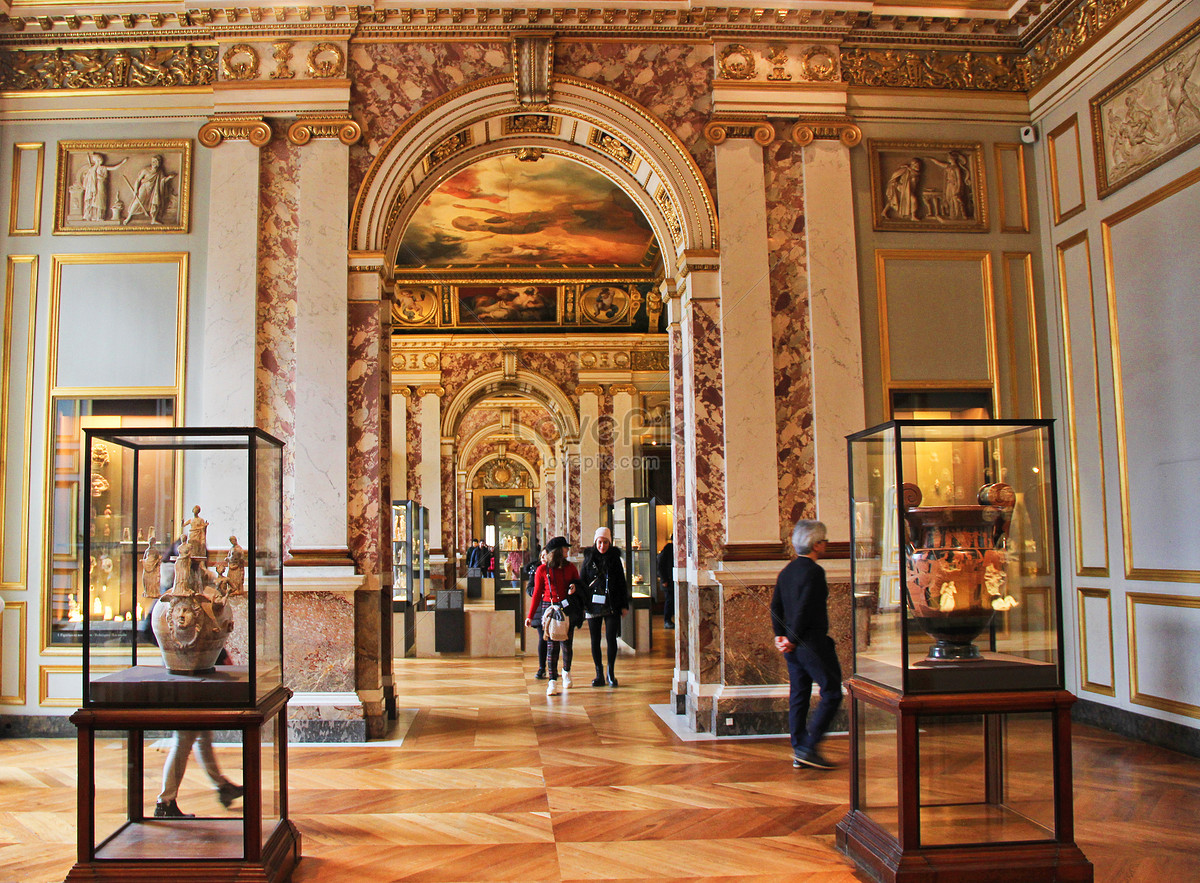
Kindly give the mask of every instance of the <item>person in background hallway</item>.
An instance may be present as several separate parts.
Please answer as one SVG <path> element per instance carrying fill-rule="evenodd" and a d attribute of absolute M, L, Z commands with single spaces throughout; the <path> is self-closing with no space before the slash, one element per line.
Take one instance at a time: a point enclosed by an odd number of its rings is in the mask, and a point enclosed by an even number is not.
<path fill-rule="evenodd" d="M 606 636 L 608 669 L 607 684 L 613 687 L 619 686 L 614 669 L 617 652 L 617 639 L 622 618 L 629 608 L 628 588 L 620 551 L 612 546 L 612 533 L 607 527 L 599 527 L 594 534 L 594 546 L 584 551 L 582 575 L 583 591 L 591 641 L 592 653 L 596 676 L 592 683 L 595 687 L 603 686 L 606 682 L 600 647 L 601 631 L 602 626 Z"/>
<path fill-rule="evenodd" d="M 826 549 L 826 526 L 819 521 L 799 520 L 792 531 L 792 545 L 798 557 L 784 567 L 777 579 L 770 606 L 776 648 L 784 655 L 790 678 L 789 719 L 794 768 L 807 767 L 825 770 L 835 767 L 816 750 L 842 700 L 842 676 L 834 642 L 828 634 L 829 624 L 827 606 L 828 590 L 824 570 L 817 562 Z M 820 687 L 820 699 L 810 721 L 808 713 L 813 682 Z"/>
<path fill-rule="evenodd" d="M 546 678 L 547 645 L 540 616 L 535 619 L 531 616 L 532 623 L 526 623 L 536 628 L 539 634 L 538 653 L 538 669 L 535 675 L 536 679 L 541 680 Z M 543 548 L 540 553 L 538 562 L 531 563 L 527 577 L 528 593 L 532 599 L 536 586 L 536 575 L 538 570 L 549 561 L 549 554 L 547 549 Z"/>
<path fill-rule="evenodd" d="M 492 552 L 485 540 L 480 540 L 479 551 L 477 555 L 477 565 L 481 570 L 483 575 L 487 576 L 491 569 L 492 563 Z"/>
<path fill-rule="evenodd" d="M 673 573 L 675 564 L 673 541 L 668 540 L 657 557 L 657 571 L 660 585 L 662 589 L 664 601 L 663 617 L 665 629 L 675 629 L 675 606 L 674 593 L 675 587 Z"/>
<path fill-rule="evenodd" d="M 466 553 L 465 566 L 469 569 L 478 567 L 479 547 L 479 540 L 473 537 L 471 541 L 471 546 Z"/>
<path fill-rule="evenodd" d="M 546 641 L 542 618 L 549 606 L 560 602 L 576 592 L 579 581 L 579 573 L 574 564 L 566 560 L 567 539 L 561 536 L 550 539 L 542 553 L 548 557 L 546 563 L 538 567 L 535 576 L 535 586 L 525 626 L 535 625 L 539 633 L 539 660 L 545 656 L 549 672 L 547 695 L 556 695 L 559 691 L 557 676 L 559 656 L 561 650 L 563 669 L 563 686 L 569 688 L 572 684 L 570 673 L 573 655 L 573 625 L 569 625 L 567 639 L 563 641 Z"/>

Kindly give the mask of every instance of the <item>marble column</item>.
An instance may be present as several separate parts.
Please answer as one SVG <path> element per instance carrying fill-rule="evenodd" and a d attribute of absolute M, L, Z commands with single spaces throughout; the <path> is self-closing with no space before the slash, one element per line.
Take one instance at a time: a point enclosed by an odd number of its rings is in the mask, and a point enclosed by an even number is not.
<path fill-rule="evenodd" d="M 725 487 L 725 540 L 727 547 L 777 546 L 779 542 L 778 481 L 776 462 L 772 323 L 768 236 L 764 207 L 766 203 L 763 147 L 752 139 L 731 139 L 715 146 L 718 198 L 721 208 L 720 267 L 720 313 L 725 471 L 730 478 Z"/>
<path fill-rule="evenodd" d="M 222 172 L 212 176 L 206 199 L 211 207 L 203 311 L 203 345 L 193 363 L 199 362 L 199 409 L 193 403 L 179 423 L 202 426 L 255 426 L 255 378 L 257 359 L 257 264 L 258 260 L 260 167 L 259 147 L 246 140 L 224 140 L 215 149 L 214 165 Z M 188 507 L 199 503 L 210 525 L 209 534 L 214 541 L 247 530 L 249 521 L 245 498 L 246 476 L 240 464 L 235 468 L 228 457 L 202 456 L 198 488 L 190 476 L 185 476 L 185 498 Z"/>
<path fill-rule="evenodd" d="M 408 401 L 412 391 L 406 386 L 391 395 L 391 472 L 392 500 L 408 499 L 407 474 L 407 435 Z"/>
<path fill-rule="evenodd" d="M 664 283 L 667 320 L 672 446 L 673 541 L 675 556 L 672 576 L 675 594 L 675 664 L 673 673 L 671 704 L 676 714 L 685 714 L 687 709 L 687 692 L 690 668 L 690 649 L 689 583 L 687 577 L 686 501 L 685 496 L 686 486 L 685 443 L 683 431 L 684 411 L 683 360 L 681 322 L 681 303 L 671 283 Z"/>
<path fill-rule="evenodd" d="M 633 384 L 614 384 L 609 388 L 612 398 L 614 489 L 614 500 L 637 496 L 637 473 L 635 469 L 633 431 L 632 425 L 634 398 L 637 391 Z"/>
<path fill-rule="evenodd" d="M 817 518 L 826 523 L 831 538 L 850 540 L 848 474 L 845 436 L 865 428 L 857 260 L 849 150 L 840 141 L 815 141 L 803 148 L 805 204 L 809 267 L 809 304 L 812 341 L 813 417 L 815 451 Z"/>
<path fill-rule="evenodd" d="M 601 505 L 600 476 L 601 444 L 599 429 L 601 387 L 597 384 L 582 384 L 575 389 L 579 397 L 580 417 L 579 459 L 579 499 L 576 514 L 582 539 L 590 541 L 590 535 L 599 525 L 598 519 Z"/>
<path fill-rule="evenodd" d="M 577 441 L 565 445 L 564 469 L 565 473 L 564 484 L 564 524 L 568 541 L 572 547 L 579 548 L 581 543 L 580 503 L 581 493 L 580 484 L 581 480 L 580 451 L 582 445 Z M 597 481 L 596 498 L 599 494 Z"/>
<path fill-rule="evenodd" d="M 442 386 L 426 385 L 418 388 L 417 393 L 420 400 L 419 418 L 421 437 L 421 504 L 427 508 L 429 521 L 428 545 L 431 551 L 441 552 L 443 545 L 442 512 L 441 451 L 441 396 L 444 392 Z"/>
<path fill-rule="evenodd" d="M 687 709 L 689 725 L 698 732 L 713 731 L 715 700 L 721 685 L 722 626 L 720 588 L 711 572 L 722 559 L 725 533 L 725 474 L 721 372 L 719 281 L 714 265 L 705 263 L 706 256 L 695 256 L 686 278 L 682 299 L 681 330 L 685 472 L 685 489 L 688 627 L 687 631 L 689 670 Z"/>

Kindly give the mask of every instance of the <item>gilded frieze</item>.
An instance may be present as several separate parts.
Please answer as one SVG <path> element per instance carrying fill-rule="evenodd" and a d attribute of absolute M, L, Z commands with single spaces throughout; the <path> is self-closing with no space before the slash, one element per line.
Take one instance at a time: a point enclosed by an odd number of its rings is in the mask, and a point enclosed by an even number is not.
<path fill-rule="evenodd" d="M 257 51 L 254 46 L 246 43 L 237 43 L 228 47 L 222 55 L 222 61 L 221 68 L 223 79 L 242 81 L 256 79 L 259 73 L 260 61 Z"/>
<path fill-rule="evenodd" d="M 307 69 L 310 77 L 318 79 L 338 78 L 345 75 L 345 54 L 341 47 L 331 42 L 322 42 L 315 45 L 307 55 Z"/>
<path fill-rule="evenodd" d="M 0 49 L 0 90 L 10 91 L 144 87 L 178 87 L 211 85 L 217 78 L 218 52 L 216 46 L 188 45 L 170 47 L 65 49 Z"/>
<path fill-rule="evenodd" d="M 273 47 L 273 53 L 272 58 L 275 63 L 275 67 L 269 75 L 271 79 L 294 79 L 295 73 L 290 67 L 294 42 L 285 40 L 274 42 Z"/>
<path fill-rule="evenodd" d="M 425 172 L 427 173 L 433 168 L 456 154 L 468 149 L 474 145 L 474 137 L 471 129 L 464 129 L 449 136 L 434 147 L 425 158 Z"/>
<path fill-rule="evenodd" d="M 751 80 L 755 78 L 757 67 L 754 53 L 743 44 L 738 43 L 729 45 L 723 48 L 718 56 L 718 68 L 721 78 L 731 80 Z"/>
<path fill-rule="evenodd" d="M 560 130 L 562 118 L 556 115 L 546 114 L 519 114 L 505 117 L 501 120 L 501 131 L 503 136 L 518 135 L 542 135 L 557 136 Z"/>
<path fill-rule="evenodd" d="M 1024 56 L 1014 53 L 903 49 L 891 49 L 848 48 L 840 54 L 843 79 L 850 85 L 879 87 L 932 88 L 965 91 L 995 91 L 1016 92 L 1025 91 L 1028 78 L 1029 62 Z"/>
<path fill-rule="evenodd" d="M 640 161 L 633 149 L 616 137 L 595 127 L 589 134 L 588 144 L 615 158 L 633 172 L 637 171 Z"/>
<path fill-rule="evenodd" d="M 717 55 L 717 80 L 727 82 L 755 82 L 776 85 L 791 83 L 818 83 L 837 82 L 840 78 L 839 53 L 836 45 L 817 45 L 774 43 L 769 45 L 740 43 L 731 43 L 720 49 Z"/>
<path fill-rule="evenodd" d="M 1042 84 L 1105 33 L 1129 12 L 1141 4 L 1143 0 L 1080 0 L 1072 9 L 1060 18 L 1038 41 L 1028 53 L 1028 87 L 1034 88 Z"/>

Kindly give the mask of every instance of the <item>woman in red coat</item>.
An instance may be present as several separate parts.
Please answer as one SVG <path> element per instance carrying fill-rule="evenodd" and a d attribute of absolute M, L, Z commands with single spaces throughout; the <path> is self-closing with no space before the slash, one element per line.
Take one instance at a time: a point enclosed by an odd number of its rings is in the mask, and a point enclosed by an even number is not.
<path fill-rule="evenodd" d="M 567 540 L 562 536 L 552 538 L 547 544 L 545 550 L 549 556 L 547 563 L 538 566 L 534 579 L 534 588 L 528 615 L 525 621 L 526 626 L 536 627 L 539 633 L 539 659 L 542 655 L 542 645 L 546 645 L 546 657 L 549 669 L 549 682 L 546 695 L 557 695 L 559 691 L 557 678 L 558 662 L 561 648 L 563 669 L 563 686 L 569 688 L 572 683 L 570 675 L 573 653 L 573 626 L 569 626 L 567 639 L 563 641 L 546 641 L 542 620 L 547 609 L 575 592 L 580 577 L 576 567 L 566 559 Z"/>

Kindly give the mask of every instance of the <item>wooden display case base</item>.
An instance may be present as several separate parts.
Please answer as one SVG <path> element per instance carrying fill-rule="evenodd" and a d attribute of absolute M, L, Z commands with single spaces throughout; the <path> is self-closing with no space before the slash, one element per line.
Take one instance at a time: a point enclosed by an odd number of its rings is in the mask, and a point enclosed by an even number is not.
<path fill-rule="evenodd" d="M 293 822 L 285 821 L 280 823 L 266 845 L 260 861 L 231 859 L 175 858 L 166 866 L 161 862 L 138 860 L 139 844 L 144 842 L 145 825 L 130 825 L 98 852 L 96 860 L 86 863 L 77 863 L 68 874 L 65 883 L 102 883 L 162 883 L 165 879 L 177 883 L 287 883 L 301 855 L 301 835 Z M 123 856 L 119 858 L 105 858 L 114 855 Z"/>
<path fill-rule="evenodd" d="M 1093 883 L 1093 867 L 1076 845 L 1055 842 L 1007 844 L 964 847 L 936 847 L 901 850 L 895 838 L 861 813 L 852 809 L 836 827 L 836 844 L 838 849 L 854 861 L 860 870 L 881 883 L 1011 883 L 1018 880 L 1024 883 Z"/>

